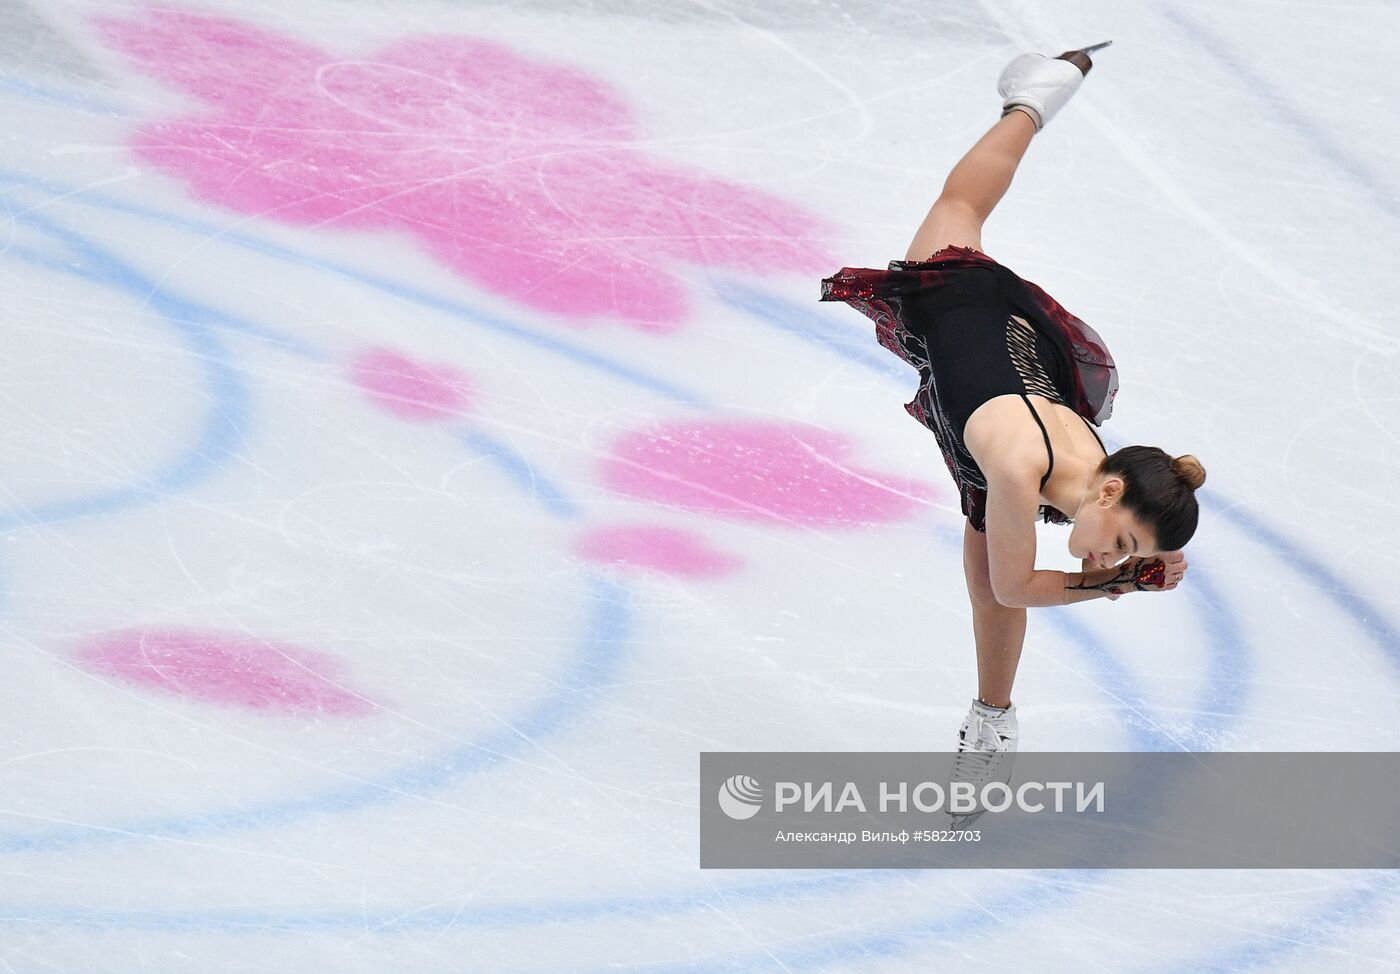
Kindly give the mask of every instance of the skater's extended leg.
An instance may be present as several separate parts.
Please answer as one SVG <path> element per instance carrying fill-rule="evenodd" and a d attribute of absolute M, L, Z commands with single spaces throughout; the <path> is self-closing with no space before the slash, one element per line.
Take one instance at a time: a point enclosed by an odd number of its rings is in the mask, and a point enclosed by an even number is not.
<path fill-rule="evenodd" d="M 942 192 L 920 227 L 906 255 L 906 260 L 925 260 L 944 246 L 955 245 L 981 249 L 981 227 L 1010 186 L 1013 175 L 1034 134 L 1050 120 L 1078 88 L 1093 65 L 1089 53 L 1107 47 L 1109 41 L 1049 58 L 1033 53 L 1017 57 L 1004 69 L 998 81 L 998 92 L 1003 98 L 1003 116 L 956 165 L 948 177 Z"/>
<path fill-rule="evenodd" d="M 1012 110 L 997 121 L 961 159 L 947 177 L 943 189 L 916 234 L 906 256 L 905 260 L 925 260 L 940 249 L 952 245 L 981 249 L 981 229 L 984 222 L 1005 194 L 1037 128 L 1032 116 L 1021 110 Z"/>
<path fill-rule="evenodd" d="M 965 525 L 964 548 L 964 564 L 969 594 L 972 604 L 974 632 L 978 665 L 978 697 L 983 703 L 996 707 L 1008 707 L 1013 683 L 1023 648 L 1027 624 L 1027 610 L 1023 607 L 1008 607 L 999 603 L 993 595 L 988 566 L 986 535 L 975 531 L 968 521 Z"/>

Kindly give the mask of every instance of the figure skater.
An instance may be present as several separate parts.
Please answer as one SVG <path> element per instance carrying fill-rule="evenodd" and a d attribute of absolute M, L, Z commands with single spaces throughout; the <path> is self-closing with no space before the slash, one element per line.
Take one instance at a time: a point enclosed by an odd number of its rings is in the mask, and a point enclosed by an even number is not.
<path fill-rule="evenodd" d="M 890 262 L 888 270 L 847 268 L 822 282 L 822 301 L 845 301 L 875 321 L 878 342 L 919 370 L 920 388 L 904 409 L 934 433 L 960 495 L 965 522 L 963 560 L 972 609 L 978 668 L 978 693 L 957 735 L 958 760 L 1010 761 L 1017 746 L 1018 722 L 1011 692 L 1026 633 L 1027 608 L 1176 589 L 1188 566 L 1181 551 L 1196 530 L 1199 509 L 1194 493 L 1206 476 L 1193 455 L 1173 457 L 1155 446 L 1127 446 L 1108 455 L 1093 427 L 1109 418 L 1118 384 L 1115 364 L 1097 333 L 1043 292 L 982 252 L 981 227 L 1005 193 L 1031 140 L 1075 92 L 1092 66 L 1089 54 L 1106 43 L 1052 57 L 1024 53 L 1002 71 L 997 89 L 1004 100 L 1001 117 L 953 168 L 903 260 Z M 1035 569 L 1037 512 L 1048 522 L 1073 525 L 1067 542 L 1071 555 L 1083 561 L 1079 573 Z"/>

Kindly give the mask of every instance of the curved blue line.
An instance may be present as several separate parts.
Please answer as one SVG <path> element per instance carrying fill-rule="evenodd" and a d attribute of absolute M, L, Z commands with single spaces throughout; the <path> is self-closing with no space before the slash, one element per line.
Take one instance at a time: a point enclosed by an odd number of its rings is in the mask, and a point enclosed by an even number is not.
<path fill-rule="evenodd" d="M 1271 121 L 1281 121 L 1294 129 L 1305 142 L 1367 193 L 1371 200 L 1391 217 L 1400 217 L 1400 187 L 1391 187 L 1375 172 L 1334 137 L 1331 131 L 1315 122 L 1283 94 L 1289 73 L 1278 79 L 1267 79 L 1245 61 L 1236 56 L 1223 38 L 1209 30 L 1199 22 L 1175 9 L 1158 4 L 1158 13 L 1181 30 L 1195 47 L 1211 56 L 1239 81 L 1242 88 L 1266 103 Z"/>
<path fill-rule="evenodd" d="M 561 723 L 594 698 L 605 677 L 616 668 L 618 648 L 628 636 L 627 592 L 620 585 L 594 577 L 590 597 L 594 610 L 581 655 L 563 677 L 563 689 L 545 697 L 522 717 L 471 744 L 365 785 L 311 798 L 269 803 L 250 808 L 175 819 L 162 819 L 100 829 L 73 827 L 26 835 L 0 836 L 0 852 L 51 850 L 128 836 L 182 836 L 198 832 L 281 824 L 307 814 L 349 810 L 418 789 L 439 787 L 449 780 L 482 769 L 525 748 L 533 740 L 556 731 Z M 209 319 L 236 320 L 172 295 L 104 249 L 51 220 L 30 211 L 19 218 L 68 246 L 75 259 L 67 262 L 23 248 L 14 256 L 40 266 L 71 273 L 137 296 L 176 327 L 205 368 L 210 409 L 192 447 L 160 472 L 126 487 L 34 507 L 0 518 L 0 530 L 113 511 L 141 502 L 155 502 L 218 471 L 223 460 L 235 453 L 247 422 L 249 394 L 215 335 L 203 323 Z M 466 436 L 464 444 L 487 452 L 516 476 L 530 467 L 501 444 L 482 434 Z M 569 500 L 549 487 L 538 500 L 553 512 L 571 509 Z"/>
<path fill-rule="evenodd" d="M 206 831 L 225 831 L 280 826 L 312 814 L 349 812 L 386 801 L 397 801 L 421 791 L 441 788 L 450 782 L 529 752 L 539 738 L 556 733 L 567 719 L 576 717 L 612 685 L 631 634 L 630 592 L 612 581 L 596 577 L 590 579 L 586 599 L 592 607 L 577 658 L 561 677 L 558 689 L 539 698 L 537 703 L 501 727 L 469 743 L 367 783 L 308 798 L 267 803 L 204 815 L 157 819 L 103 827 L 68 827 L 27 835 L 0 836 L 0 853 L 52 851 L 130 837 L 182 837 Z"/>
<path fill-rule="evenodd" d="M 860 318 L 861 327 L 838 325 L 833 319 L 810 308 L 777 298 L 763 291 L 731 279 L 716 277 L 712 282 L 717 295 L 723 303 L 803 342 L 821 348 L 838 357 L 890 379 L 907 383 L 914 374 L 909 365 L 900 360 L 874 341 L 868 319 Z"/>
<path fill-rule="evenodd" d="M 494 437 L 480 430 L 466 430 L 457 432 L 456 437 L 461 444 L 474 451 L 489 458 L 514 482 L 521 491 L 540 504 L 549 512 L 561 518 L 572 519 L 580 516 L 580 510 L 557 485 L 542 475 L 520 454 L 498 437 Z"/>
<path fill-rule="evenodd" d="M 199 309 L 199 323 L 203 325 L 217 325 L 223 330 L 258 339 L 296 356 L 318 361 L 327 361 L 327 356 L 299 339 L 196 302 L 188 301 L 188 305 Z M 104 286 L 111 286 L 111 282 L 84 272 L 77 264 L 20 245 L 13 245 L 3 250 L 0 254 L 43 269 L 72 276 Z M 141 294 L 143 302 L 148 295 L 144 290 Z"/>
<path fill-rule="evenodd" d="M 202 306 L 173 297 L 123 262 L 44 218 L 30 212 L 14 218 L 38 227 L 69 246 L 81 261 L 74 267 L 21 249 L 16 255 L 19 259 L 59 271 L 66 271 L 137 297 L 147 303 L 183 338 L 186 348 L 202 366 L 210 404 L 191 446 L 156 473 L 127 485 L 66 500 L 50 502 L 0 515 L 0 531 L 110 512 L 138 504 L 157 501 L 171 492 L 188 487 L 216 473 L 240 446 L 242 429 L 247 423 L 249 394 L 245 384 L 229 362 L 226 350 L 213 332 L 203 325 Z"/>
<path fill-rule="evenodd" d="M 1366 883 L 1338 895 L 1327 905 L 1272 935 L 1265 934 L 1257 941 L 1219 950 L 1208 957 L 1174 964 L 1158 970 L 1188 972 L 1195 974 L 1236 974 L 1299 951 L 1303 946 L 1320 947 L 1325 937 L 1340 938 L 1348 925 L 1354 925 L 1359 920 L 1372 918 L 1379 913 L 1386 900 L 1400 894 L 1400 872 L 1391 870 Z"/>
<path fill-rule="evenodd" d="M 1195 596 L 1193 606 L 1204 615 L 1202 629 L 1207 633 L 1210 652 L 1195 713 L 1207 715 L 1203 722 L 1194 719 L 1182 735 L 1167 735 L 1150 714 L 1151 706 L 1139 691 L 1121 659 L 1105 651 L 1100 641 L 1093 638 L 1066 607 L 1052 607 L 1050 615 L 1107 682 L 1104 692 L 1111 698 L 1123 701 L 1132 735 L 1132 750 L 1144 752 L 1192 750 L 1179 737 L 1197 738 L 1241 714 L 1241 706 L 1253 667 L 1246 653 L 1246 641 L 1235 614 L 1228 611 L 1210 572 L 1193 561 L 1189 591 Z M 1131 656 L 1131 639 L 1125 639 L 1119 655 Z"/>
<path fill-rule="evenodd" d="M 392 279 L 372 274 L 350 265 L 326 261 L 289 248 L 208 224 L 192 221 L 131 204 L 73 186 L 33 178 L 0 168 L 0 182 L 41 189 L 53 195 L 86 202 L 110 210 L 231 242 L 257 252 L 328 272 L 398 298 L 441 312 L 452 317 L 564 357 L 577 365 L 588 367 L 682 405 L 703 406 L 709 405 L 700 394 L 582 346 L 459 302 L 404 285 Z"/>
<path fill-rule="evenodd" d="M 83 96 L 75 95 L 57 88 L 38 84 L 7 74 L 0 74 L 0 90 L 22 95 L 35 99 L 59 104 L 86 112 L 106 116 L 115 116 L 121 113 L 110 104 Z"/>
<path fill-rule="evenodd" d="M 35 507 L 0 518 L 0 530 L 113 511 L 141 502 L 154 502 L 217 471 L 220 461 L 235 452 L 246 417 L 248 392 L 228 361 L 222 345 L 203 323 L 216 319 L 251 333 L 262 330 L 246 322 L 174 296 L 98 245 L 31 210 L 21 215 L 22 220 L 68 246 L 75 259 L 65 262 L 21 247 L 17 256 L 34 264 L 69 273 L 134 294 L 180 329 L 205 366 L 212 404 L 203 428 L 193 447 L 162 471 L 126 487 Z M 407 769 L 379 782 L 314 798 L 275 803 L 192 818 L 158 820 L 99 830 L 76 828 L 53 830 L 35 835 L 0 836 L 0 852 L 63 848 L 131 835 L 180 836 L 205 830 L 250 827 L 285 822 L 304 814 L 351 809 L 414 787 L 432 787 L 495 762 L 481 755 L 512 753 L 507 741 L 490 735 L 467 748 L 433 758 L 432 766 Z M 501 443 L 481 433 L 461 438 L 463 445 L 486 453 L 512 477 L 533 476 L 538 501 L 554 514 L 577 512 L 568 498 L 541 477 L 531 475 L 529 465 Z M 604 641 L 620 641 L 622 616 L 605 611 L 608 604 L 622 605 L 620 598 L 599 596 L 626 591 L 612 583 L 593 578 L 594 604 L 603 608 L 590 627 L 602 630 Z M 527 738 L 549 733 L 575 708 L 558 696 L 547 698 L 523 719 Z M 591 698 L 577 671 L 596 671 L 604 657 L 585 653 L 566 678 L 574 702 Z M 295 257 L 279 248 L 264 248 Z"/>
<path fill-rule="evenodd" d="M 1355 621 L 1379 647 L 1400 676 L 1400 632 L 1388 622 L 1384 608 L 1354 589 L 1301 546 L 1268 525 L 1245 508 L 1209 494 L 1205 501 L 1218 515 L 1238 525 L 1242 531 L 1268 547 Z"/>

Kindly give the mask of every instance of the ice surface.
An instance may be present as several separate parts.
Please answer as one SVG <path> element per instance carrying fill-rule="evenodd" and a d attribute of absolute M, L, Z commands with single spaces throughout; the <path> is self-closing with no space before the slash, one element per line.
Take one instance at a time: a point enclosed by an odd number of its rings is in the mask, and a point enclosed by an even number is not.
<path fill-rule="evenodd" d="M 1188 578 L 1178 593 L 1033 611 L 1016 691 L 1025 749 L 1393 750 L 1399 747 L 1395 497 L 1400 486 L 1397 278 L 1400 179 L 1387 68 L 1400 46 L 1400 8 L 1384 3 L 1113 4 L 784 2 L 186 2 L 178 5 L 0 0 L 3 359 L 0 470 L 0 969 L 8 971 L 948 971 L 1393 971 L 1400 886 L 1385 872 L 702 872 L 696 867 L 699 750 L 946 750 L 976 684 L 958 508 L 934 440 L 900 409 L 917 381 L 850 308 L 815 303 L 820 276 L 901 256 L 950 166 L 996 117 L 995 74 L 1012 55 L 1113 39 L 1080 94 L 1040 136 L 984 236 L 985 247 L 1103 333 L 1124 381 L 1105 440 L 1196 454 L 1210 473 Z M 1064 529 L 1041 526 L 1039 567 L 1071 569 Z"/>

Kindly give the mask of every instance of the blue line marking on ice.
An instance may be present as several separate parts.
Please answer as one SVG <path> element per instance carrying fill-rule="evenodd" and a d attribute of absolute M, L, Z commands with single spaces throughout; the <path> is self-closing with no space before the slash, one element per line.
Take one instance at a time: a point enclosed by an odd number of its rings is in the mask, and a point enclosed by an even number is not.
<path fill-rule="evenodd" d="M 67 828 L 31 835 L 0 836 L 0 852 L 46 850 L 133 836 L 181 836 L 205 830 L 224 830 L 280 824 L 300 815 L 352 809 L 420 787 L 438 787 L 450 779 L 487 766 L 524 748 L 522 743 L 551 732 L 593 698 L 615 666 L 618 645 L 626 639 L 630 625 L 627 590 L 610 581 L 593 578 L 589 599 L 594 608 L 583 653 L 563 678 L 564 688 L 521 717 L 467 747 L 431 758 L 432 766 L 412 767 L 368 785 L 314 798 L 266 804 L 249 809 L 115 827 Z M 246 425 L 249 394 L 216 337 L 203 323 L 208 319 L 234 320 L 194 302 L 175 297 L 96 244 L 31 211 L 20 218 L 66 244 L 78 260 L 68 263 L 27 250 L 23 259 L 131 293 L 163 316 L 181 335 L 205 368 L 210 408 L 203 430 L 188 450 L 164 470 L 131 486 L 70 500 L 37 505 L 0 520 L 0 530 L 94 514 L 109 514 L 137 502 L 156 501 L 217 471 L 221 462 L 235 452 Z M 516 476 L 531 469 L 503 445 L 484 434 L 470 434 L 463 443 L 486 453 Z M 557 488 L 535 475 L 533 497 L 553 513 L 577 510 Z"/>
<path fill-rule="evenodd" d="M 1321 947 L 1327 939 L 1344 939 L 1348 928 L 1375 917 L 1386 905 L 1386 901 L 1400 894 L 1400 872 L 1388 870 L 1338 895 L 1322 907 L 1281 925 L 1277 931 L 1265 931 L 1253 940 L 1214 951 L 1200 957 L 1156 969 L 1167 974 L 1240 974 L 1272 961 L 1277 961 L 1306 947 Z M 1340 954 L 1329 950 L 1328 959 L 1348 958 L 1341 970 L 1351 969 L 1364 960 L 1378 960 L 1373 956 L 1346 949 Z M 1323 970 L 1295 960 L 1289 966 L 1296 970 Z M 1387 968 L 1394 965 L 1381 961 Z"/>
<path fill-rule="evenodd" d="M 317 361 L 325 361 L 327 356 L 301 340 L 185 298 L 190 307 L 197 307 L 200 312 L 199 323 L 260 340 L 279 347 L 290 354 Z M 4 256 L 58 273 L 66 274 L 101 285 L 110 286 L 110 282 L 85 271 L 81 265 L 71 261 L 67 261 L 18 245 L 13 245 L 0 252 Z M 144 301 L 147 295 L 143 293 L 140 297 Z"/>
<path fill-rule="evenodd" d="M 387 801 L 411 799 L 419 792 L 440 789 L 452 782 L 530 753 L 538 739 L 558 732 L 567 720 L 575 719 L 611 688 L 632 633 L 631 594 L 617 583 L 594 576 L 589 579 L 585 599 L 589 615 L 579 639 L 579 654 L 561 676 L 558 689 L 539 698 L 531 707 L 474 741 L 359 785 L 312 797 L 270 802 L 233 810 L 128 823 L 116 826 L 75 826 L 35 833 L 0 835 L 0 853 L 46 852 L 126 838 L 179 838 L 202 832 L 224 832 L 284 825 L 312 814 L 344 813 Z M 11 910 L 6 912 L 8 919 L 20 918 Z"/>
<path fill-rule="evenodd" d="M 1364 596 L 1297 543 L 1292 541 L 1244 507 L 1207 493 L 1203 486 L 1202 492 L 1210 509 L 1226 519 L 1234 522 L 1245 532 L 1276 553 L 1278 557 L 1310 582 L 1316 591 L 1326 596 L 1373 640 L 1397 671 L 1400 679 L 1400 633 L 1387 619 L 1386 612 L 1379 604 Z"/>
<path fill-rule="evenodd" d="M 58 104 L 94 114 L 109 116 L 115 116 L 120 114 L 117 108 L 111 104 L 50 86 L 38 84 L 7 73 L 0 73 L 0 90 L 42 101 Z"/>
<path fill-rule="evenodd" d="M 679 405 L 704 407 L 711 405 L 698 393 L 589 349 L 448 298 L 438 296 L 347 265 L 320 259 L 289 248 L 211 225 L 189 220 L 119 201 L 101 194 L 0 169 L 0 182 L 41 189 L 66 200 L 82 202 L 237 244 L 251 250 L 291 262 L 325 271 L 412 303 L 439 311 L 457 319 L 531 345 L 663 397 Z"/>
<path fill-rule="evenodd" d="M 849 362 L 863 366 L 885 377 L 906 381 L 917 374 L 908 364 L 901 361 L 873 340 L 871 327 L 857 328 L 840 326 L 828 316 L 773 296 L 735 280 L 725 278 L 714 280 L 716 292 L 722 301 L 729 306 L 809 343 L 823 348 Z M 863 316 L 860 321 L 870 323 Z"/>
<path fill-rule="evenodd" d="M 456 437 L 462 445 L 492 460 L 528 496 L 539 503 L 549 512 L 563 518 L 577 518 L 581 510 L 552 481 L 539 473 L 525 457 L 502 440 L 479 430 L 464 430 L 456 432 Z"/>
<path fill-rule="evenodd" d="M 1213 57 L 1240 81 L 1244 89 L 1267 103 L 1271 118 L 1283 121 L 1294 129 L 1322 156 L 1368 192 L 1376 204 L 1392 217 L 1400 217 L 1400 187 L 1391 187 L 1377 174 L 1352 153 L 1327 129 L 1313 121 L 1311 117 L 1282 94 L 1280 81 L 1267 79 L 1245 60 L 1235 55 L 1225 40 L 1176 8 L 1158 5 L 1158 13 L 1184 32 L 1196 46 Z"/>
<path fill-rule="evenodd" d="M 136 504 L 154 502 L 175 491 L 186 488 L 219 472 L 223 463 L 237 451 L 248 416 L 249 390 L 230 362 L 226 350 L 212 330 L 204 325 L 205 307 L 174 296 L 108 252 L 32 211 L 13 217 L 34 226 L 66 244 L 80 260 L 81 269 L 58 267 L 132 296 L 151 307 L 180 335 L 192 358 L 202 366 L 208 404 L 201 427 L 188 448 L 155 473 L 127 485 L 73 498 L 36 505 L 0 515 L 0 531 L 116 511 Z M 42 260 L 35 254 L 21 259 L 33 261 Z"/>

